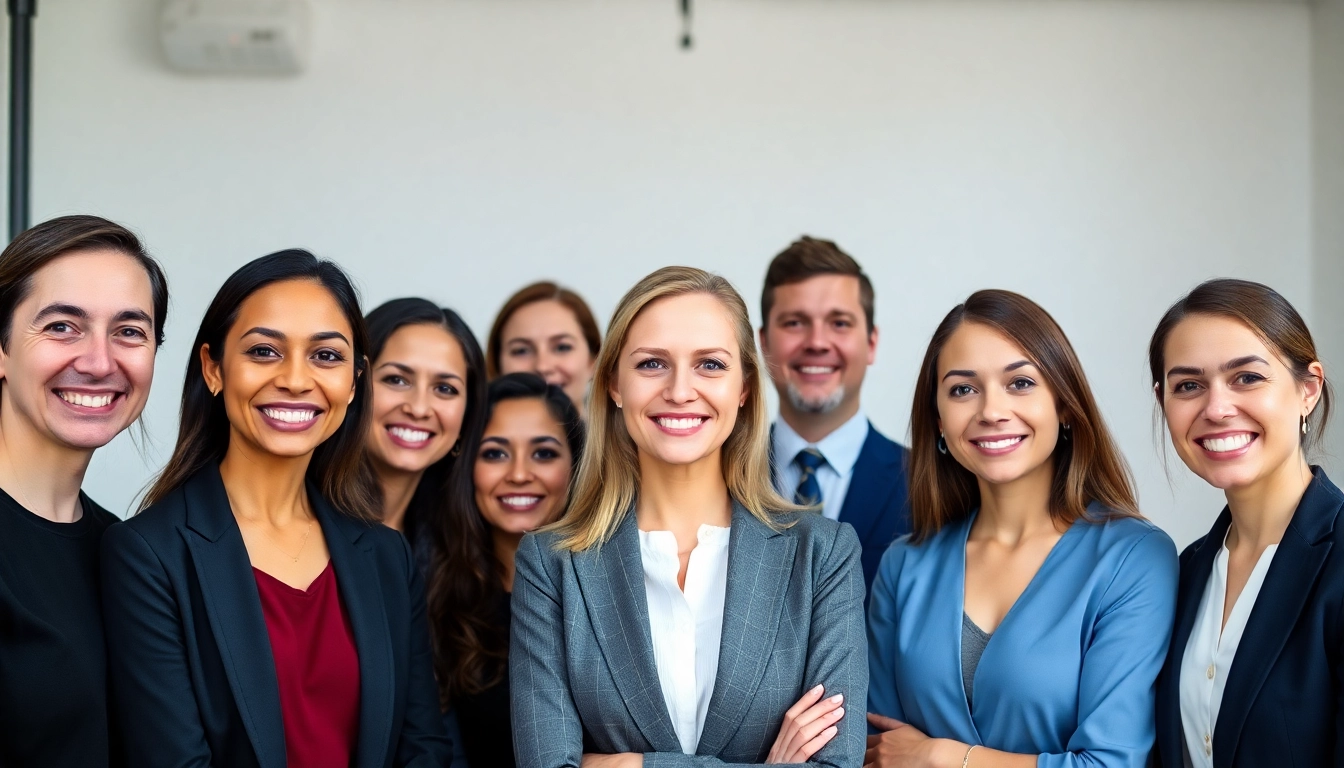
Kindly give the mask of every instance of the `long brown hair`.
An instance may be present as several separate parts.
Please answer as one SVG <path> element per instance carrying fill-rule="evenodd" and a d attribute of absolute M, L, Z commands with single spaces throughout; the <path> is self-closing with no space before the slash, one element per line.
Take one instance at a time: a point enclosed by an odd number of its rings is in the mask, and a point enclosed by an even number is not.
<path fill-rule="evenodd" d="M 717 299 L 729 314 L 740 350 L 747 399 L 722 450 L 723 474 L 730 496 L 766 525 L 777 528 L 783 523 L 775 515 L 800 509 L 780 497 L 771 484 L 767 447 L 768 419 L 761 365 L 747 308 L 740 295 L 725 278 L 693 267 L 672 266 L 657 270 L 640 281 L 621 299 L 608 328 L 607 341 L 597 362 L 590 401 L 588 443 L 579 470 L 568 516 L 549 527 L 560 533 L 559 547 L 580 552 L 610 540 L 634 502 L 640 478 L 637 450 L 619 410 L 613 406 L 609 392 L 630 327 L 646 306 L 659 299 L 702 292 Z"/>
<path fill-rule="evenodd" d="M 329 291 L 351 327 L 356 376 L 355 395 L 338 430 L 314 450 L 306 477 L 316 485 L 326 500 L 343 513 L 371 521 L 380 519 L 381 504 L 371 468 L 365 456 L 364 441 L 370 418 L 370 383 L 363 373 L 367 367 L 368 335 L 356 290 L 342 270 L 332 262 L 319 259 L 307 251 L 293 249 L 262 256 L 241 267 L 226 280 L 207 309 L 190 351 L 183 387 L 178 438 L 171 458 L 146 495 L 140 509 L 147 508 L 172 493 L 205 467 L 224 458 L 229 444 L 230 426 L 222 397 L 214 397 L 205 382 L 200 354 L 203 345 L 209 345 L 209 353 L 217 362 L 223 354 L 225 337 L 236 322 L 242 303 L 257 290 L 275 283 L 292 280 L 312 280 Z"/>
<path fill-rule="evenodd" d="M 1048 507 L 1054 521 L 1067 525 L 1085 515 L 1088 504 L 1095 501 L 1104 506 L 1109 517 L 1140 517 L 1129 469 L 1102 418 L 1078 358 L 1061 328 L 1043 308 L 1024 296 L 1004 290 L 980 290 L 952 309 L 938 326 L 927 349 L 916 386 L 912 410 L 909 479 L 914 537 L 917 543 L 951 523 L 964 519 L 981 503 L 977 477 L 937 447 L 939 438 L 937 400 L 939 355 L 952 334 L 964 323 L 977 323 L 993 329 L 1020 346 L 1055 395 L 1058 410 L 1070 425 L 1070 439 L 1058 441 L 1053 456 L 1053 474 Z"/>
<path fill-rule="evenodd" d="M 1320 360 L 1312 336 L 1300 314 L 1283 296 L 1267 285 L 1245 280 L 1223 278 L 1205 281 L 1172 305 L 1163 316 L 1153 334 L 1149 347 L 1150 372 L 1159 409 L 1165 402 L 1165 347 L 1170 334 L 1180 322 L 1192 315 L 1223 317 L 1240 322 L 1257 335 L 1266 346 L 1278 356 L 1299 383 L 1316 377 L 1309 366 Z M 1323 381 L 1317 405 L 1306 419 L 1309 429 L 1299 438 L 1303 450 L 1308 451 L 1317 446 L 1325 430 L 1332 408 L 1332 392 L 1328 381 Z"/>
<path fill-rule="evenodd" d="M 601 332 L 588 304 L 575 292 L 550 281 L 543 281 L 528 285 L 513 294 L 498 312 L 487 338 L 486 352 L 486 367 L 488 376 L 493 379 L 499 376 L 503 341 L 502 336 L 504 327 L 513 314 L 526 305 L 547 300 L 559 302 L 572 312 L 580 328 L 591 357 L 597 358 L 601 345 Z"/>
<path fill-rule="evenodd" d="M 451 488 L 446 513 L 435 520 L 436 543 L 431 560 L 428 594 L 430 623 L 435 640 L 434 663 L 443 708 L 462 695 L 479 693 L 501 682 L 508 673 L 508 625 L 501 622 L 496 607 L 505 597 L 503 583 L 504 566 L 496 556 L 490 525 L 486 522 L 475 501 L 473 476 L 483 433 L 499 402 L 524 399 L 539 400 L 563 431 L 573 462 L 570 475 L 571 486 L 576 465 L 584 450 L 585 427 L 576 407 L 560 387 L 548 384 L 537 374 L 520 372 L 502 376 L 489 384 L 481 419 L 469 441 L 473 451 L 463 454 L 455 471 L 469 478 L 466 485 Z M 558 512 L 564 514 L 566 499 Z"/>

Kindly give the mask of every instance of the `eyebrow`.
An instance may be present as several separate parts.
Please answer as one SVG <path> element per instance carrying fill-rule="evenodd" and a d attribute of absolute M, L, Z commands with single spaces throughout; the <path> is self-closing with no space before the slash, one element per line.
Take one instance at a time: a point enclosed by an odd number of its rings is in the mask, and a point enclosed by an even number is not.
<path fill-rule="evenodd" d="M 633 356 L 639 354 L 653 354 L 671 357 L 669 350 L 658 348 L 640 347 L 632 351 L 628 356 Z M 712 348 L 704 348 L 693 351 L 692 355 L 697 356 L 713 354 L 721 354 L 732 358 L 733 354 L 726 349 L 721 347 L 714 347 Z"/>
<path fill-rule="evenodd" d="M 114 317 L 114 321 L 141 321 L 153 327 L 154 322 L 150 315 L 142 310 L 135 309 L 123 310 Z"/>
<path fill-rule="evenodd" d="M 540 436 L 529 439 L 529 443 L 534 444 L 553 443 L 557 445 L 561 444 L 557 438 L 550 436 Z M 511 442 L 506 438 L 494 436 L 484 436 L 481 443 L 494 443 L 508 446 Z"/>
<path fill-rule="evenodd" d="M 394 361 L 388 361 L 379 366 L 380 369 L 384 367 L 391 367 L 411 376 L 415 373 L 414 369 L 402 363 Z M 444 372 L 435 375 L 436 378 L 443 379 L 452 379 L 463 380 L 461 376 L 450 372 Z"/>
<path fill-rule="evenodd" d="M 255 334 L 280 341 L 285 341 L 288 337 L 283 332 L 270 328 L 258 326 L 252 328 L 239 336 L 244 337 Z M 310 341 L 323 341 L 335 339 L 340 339 L 349 345 L 349 341 L 345 335 L 336 331 L 325 331 L 312 334 L 308 337 Z"/>
<path fill-rule="evenodd" d="M 85 310 L 75 305 L 64 303 L 52 303 L 41 309 L 34 318 L 34 323 L 39 322 L 49 317 L 57 315 L 65 315 L 81 319 L 87 319 L 89 316 Z"/>
<path fill-rule="evenodd" d="M 1255 363 L 1269 366 L 1268 362 L 1260 356 L 1252 354 L 1232 359 L 1219 366 L 1220 372 L 1227 372 L 1231 370 Z M 1168 371 L 1167 377 L 1186 375 L 1199 376 L 1205 373 L 1203 368 L 1188 366 L 1175 366 Z"/>
<path fill-rule="evenodd" d="M 958 377 L 975 378 L 977 375 L 976 371 L 964 369 L 954 369 L 947 372 L 943 378 L 944 381 L 954 376 Z M 1035 367 L 1033 362 L 1023 359 L 1007 365 L 1003 370 L 1005 372 L 1011 372 L 1027 366 Z"/>

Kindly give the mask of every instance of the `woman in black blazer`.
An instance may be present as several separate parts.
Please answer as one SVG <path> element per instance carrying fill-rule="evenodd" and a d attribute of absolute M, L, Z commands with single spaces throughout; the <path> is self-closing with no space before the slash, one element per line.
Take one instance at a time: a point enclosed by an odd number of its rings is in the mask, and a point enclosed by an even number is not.
<path fill-rule="evenodd" d="M 421 578 L 403 536 L 377 523 L 377 499 L 361 447 L 368 423 L 367 335 L 355 291 L 339 268 L 304 251 L 284 251 L 250 262 L 227 280 L 205 314 L 186 373 L 179 438 L 172 458 L 148 494 L 146 510 L 104 536 L 102 561 L 104 601 L 113 695 L 130 765 L 291 768 L 338 765 L 372 768 L 445 765 L 450 754 L 437 704 Z"/>
<path fill-rule="evenodd" d="M 1306 457 L 1328 419 L 1331 397 L 1310 333 L 1294 308 L 1274 290 L 1257 283 L 1224 279 L 1205 282 L 1170 308 L 1159 324 L 1150 346 L 1150 367 L 1175 450 L 1193 472 L 1225 493 L 1227 504 L 1208 534 L 1181 554 L 1176 624 L 1167 661 L 1158 683 L 1156 756 L 1164 768 L 1253 766 L 1344 766 L 1344 525 L 1344 496 L 1319 467 L 1309 466 Z"/>

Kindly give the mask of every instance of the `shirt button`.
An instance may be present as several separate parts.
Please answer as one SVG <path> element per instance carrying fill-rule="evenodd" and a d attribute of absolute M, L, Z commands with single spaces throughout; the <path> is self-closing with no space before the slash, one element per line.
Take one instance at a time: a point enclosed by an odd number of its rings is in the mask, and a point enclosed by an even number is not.
<path fill-rule="evenodd" d="M 1213 679 L 1215 676 L 1215 664 L 1210 664 L 1206 670 L 1206 674 L 1208 679 Z"/>
<path fill-rule="evenodd" d="M 1211 746 L 1206 744 L 1204 748 L 1204 752 L 1206 756 L 1211 756 Z"/>
<path fill-rule="evenodd" d="M 1205 734 L 1203 737 L 1204 743 L 1207 745 L 1211 743 L 1211 738 L 1209 734 Z"/>

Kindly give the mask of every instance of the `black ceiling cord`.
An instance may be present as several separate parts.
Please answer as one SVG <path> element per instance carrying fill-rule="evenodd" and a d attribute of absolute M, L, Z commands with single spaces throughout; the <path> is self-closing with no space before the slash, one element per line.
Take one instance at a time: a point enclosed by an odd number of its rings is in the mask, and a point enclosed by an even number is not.
<path fill-rule="evenodd" d="M 9 236 L 11 240 L 29 227 L 29 177 L 31 128 L 32 32 L 37 0 L 8 0 L 8 13 L 10 17 L 10 110 L 9 163 Z"/>
<path fill-rule="evenodd" d="M 692 0 L 680 0 L 680 5 L 682 21 L 682 25 L 681 48 L 688 50 L 692 48 L 693 42 L 691 31 L 691 4 Z"/>

